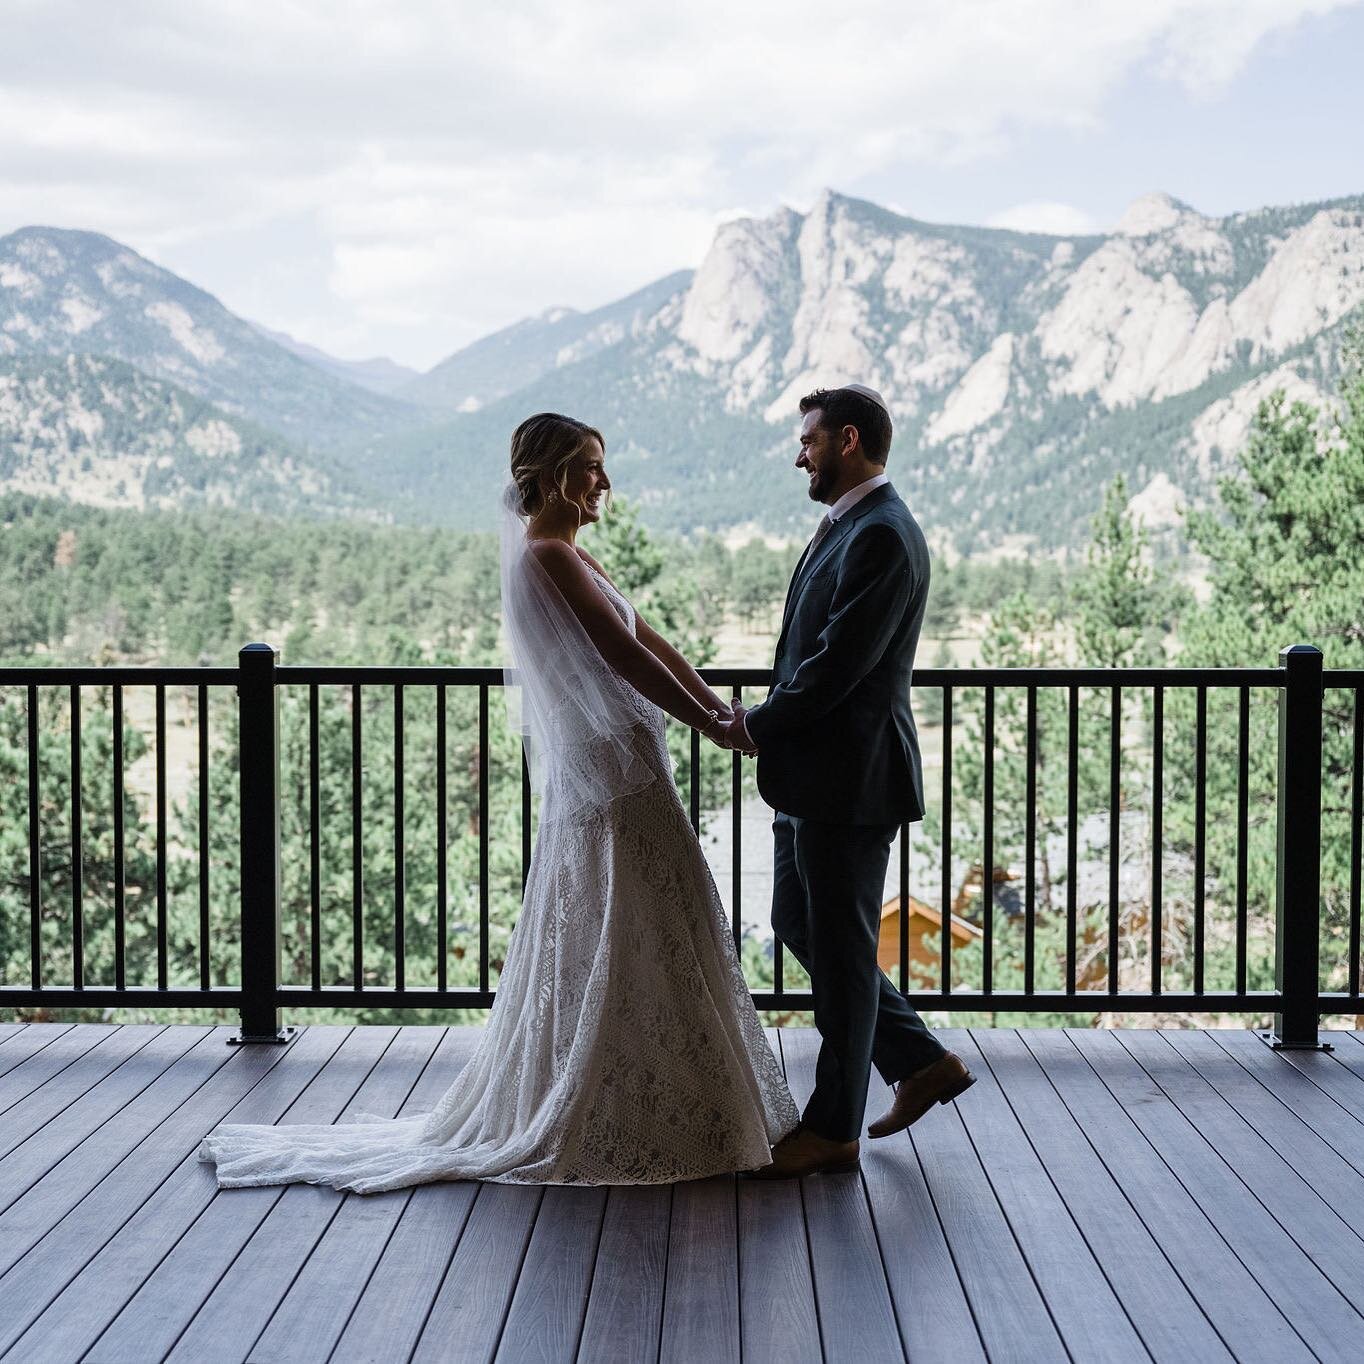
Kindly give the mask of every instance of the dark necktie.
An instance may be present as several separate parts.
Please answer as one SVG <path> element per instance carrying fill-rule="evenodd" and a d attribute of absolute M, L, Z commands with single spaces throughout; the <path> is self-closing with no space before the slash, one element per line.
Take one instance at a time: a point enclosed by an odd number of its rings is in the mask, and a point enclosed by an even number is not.
<path fill-rule="evenodd" d="M 805 557 L 808 564 L 824 539 L 835 524 L 827 513 L 822 518 L 811 540 Z"/>

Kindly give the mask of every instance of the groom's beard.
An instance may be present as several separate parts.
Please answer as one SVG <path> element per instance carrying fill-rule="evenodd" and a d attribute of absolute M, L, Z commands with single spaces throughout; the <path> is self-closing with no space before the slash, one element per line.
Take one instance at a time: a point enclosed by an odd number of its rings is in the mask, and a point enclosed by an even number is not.
<path fill-rule="evenodd" d="M 833 482 L 832 477 L 821 470 L 816 470 L 814 477 L 809 481 L 808 494 L 811 500 L 818 502 L 823 502 L 826 494 Z"/>

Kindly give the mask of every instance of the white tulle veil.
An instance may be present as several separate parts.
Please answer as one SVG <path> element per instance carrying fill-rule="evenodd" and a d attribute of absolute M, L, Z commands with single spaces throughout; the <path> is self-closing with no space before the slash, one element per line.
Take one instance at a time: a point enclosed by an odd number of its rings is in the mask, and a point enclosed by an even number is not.
<path fill-rule="evenodd" d="M 542 797 L 553 795 L 553 812 L 562 817 L 578 816 L 658 779 L 658 773 L 644 760 L 647 747 L 638 742 L 649 704 L 609 666 L 543 566 L 529 549 L 518 487 L 509 481 L 501 495 L 501 586 L 506 652 L 504 690 L 511 729 L 523 737 L 534 791 Z"/>

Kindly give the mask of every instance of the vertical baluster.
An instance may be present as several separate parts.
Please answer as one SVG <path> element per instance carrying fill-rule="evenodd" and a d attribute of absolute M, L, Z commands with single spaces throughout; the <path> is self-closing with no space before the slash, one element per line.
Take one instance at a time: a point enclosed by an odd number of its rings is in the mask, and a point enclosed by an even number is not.
<path fill-rule="evenodd" d="M 1194 971 L 1193 990 L 1196 995 L 1204 992 L 1206 823 L 1206 740 L 1207 696 L 1206 687 L 1200 685 L 1196 691 L 1195 805 L 1194 934 Z"/>
<path fill-rule="evenodd" d="M 1351 814 L 1351 867 L 1350 882 L 1348 991 L 1358 999 L 1361 987 L 1361 903 L 1362 843 L 1364 839 L 1364 687 L 1357 687 L 1354 692 Z"/>
<path fill-rule="evenodd" d="M 115 966 L 115 988 L 120 991 L 126 989 L 126 914 L 125 891 L 124 816 L 124 777 L 123 690 L 119 683 L 112 686 L 113 728 L 113 818 Z"/>
<path fill-rule="evenodd" d="M 909 952 L 909 934 L 908 930 L 909 912 L 909 824 L 905 822 L 900 825 L 898 844 L 898 876 L 899 928 L 897 949 L 898 963 L 899 989 L 902 994 L 907 994 L 909 990 L 908 972 Z"/>
<path fill-rule="evenodd" d="M 363 866 L 363 759 L 362 686 L 353 682 L 351 689 L 351 756 L 352 874 L 352 976 L 354 989 L 364 989 L 363 946 L 363 901 L 364 889 Z"/>
<path fill-rule="evenodd" d="M 436 726 L 437 767 L 436 774 L 437 832 L 437 989 L 443 992 L 448 989 L 448 868 L 447 853 L 446 684 L 437 685 Z"/>
<path fill-rule="evenodd" d="M 1110 697 L 1110 782 L 1109 881 L 1108 964 L 1108 993 L 1117 994 L 1119 986 L 1119 911 L 1120 889 L 1119 871 L 1121 792 L 1121 713 L 1122 691 L 1121 687 L 1112 687 Z"/>
<path fill-rule="evenodd" d="M 405 988 L 405 844 L 404 809 L 404 689 L 402 684 L 395 684 L 393 696 L 394 736 L 394 895 L 393 918 L 395 988 L 400 991 Z"/>
<path fill-rule="evenodd" d="M 1151 837 L 1152 852 L 1150 905 L 1151 909 L 1151 992 L 1158 996 L 1163 990 L 1163 766 L 1164 688 L 1157 685 L 1153 690 L 1153 745 Z"/>
<path fill-rule="evenodd" d="M 70 740 L 71 744 L 70 767 L 71 878 L 72 886 L 72 955 L 73 987 L 79 990 L 84 988 L 83 866 L 81 778 L 81 706 L 79 685 L 69 687 L 70 697 Z"/>
<path fill-rule="evenodd" d="M 522 754 L 521 773 L 521 881 L 523 897 L 528 878 L 532 849 L 532 802 L 530 776 L 528 762 L 523 748 Z"/>
<path fill-rule="evenodd" d="M 210 951 L 210 845 L 209 736 L 208 689 L 202 684 L 197 687 L 198 729 L 198 808 L 199 942 L 200 988 L 206 991 L 211 988 L 212 981 Z"/>
<path fill-rule="evenodd" d="M 155 725 L 156 757 L 155 780 L 157 942 L 157 988 L 163 990 L 168 989 L 168 940 L 167 871 L 166 746 L 166 702 L 164 685 L 158 684 L 155 689 Z"/>
<path fill-rule="evenodd" d="M 995 706 L 994 687 L 986 686 L 984 702 L 983 840 L 982 892 L 983 898 L 983 990 L 986 995 L 993 993 L 994 899 L 994 742 Z"/>
<path fill-rule="evenodd" d="M 1079 687 L 1071 684 L 1068 691 L 1067 789 L 1066 910 L 1066 995 L 1073 996 L 1077 990 L 1078 850 L 1078 762 L 1079 740 Z"/>
<path fill-rule="evenodd" d="M 742 828 L 741 819 L 743 790 L 742 755 L 736 750 L 732 754 L 731 791 L 731 806 L 732 816 L 731 839 L 732 930 L 736 952 L 740 950 L 742 934 L 741 912 L 742 906 Z M 735 685 L 732 696 L 732 707 L 742 704 L 742 688 Z"/>
<path fill-rule="evenodd" d="M 1037 783 L 1038 741 L 1037 688 L 1029 685 L 1026 694 L 1025 878 L 1025 937 L 1024 992 L 1031 995 L 1035 988 L 1036 855 Z"/>
<path fill-rule="evenodd" d="M 321 939 L 322 935 L 320 886 L 321 882 L 320 830 L 320 735 L 319 690 L 317 684 L 309 684 L 309 777 L 310 845 L 310 969 L 312 990 L 321 990 Z"/>
<path fill-rule="evenodd" d="M 486 994 L 490 988 L 489 908 L 490 904 L 489 843 L 489 693 L 487 684 L 479 685 L 478 749 L 479 870 L 479 989 Z"/>
<path fill-rule="evenodd" d="M 690 755 L 689 810 L 690 819 L 694 832 L 699 834 L 700 814 L 700 782 L 701 738 L 699 730 L 694 729 L 690 730 Z"/>
<path fill-rule="evenodd" d="M 1249 790 L 1250 689 L 1244 686 L 1239 689 L 1237 793 L 1236 917 L 1235 988 L 1237 995 L 1244 995 L 1247 989 Z"/>
<path fill-rule="evenodd" d="M 42 942 L 41 937 L 42 877 L 39 779 L 40 752 L 39 737 L 38 690 L 34 684 L 27 687 L 27 748 L 30 932 L 31 959 L 30 972 L 31 989 L 42 989 Z"/>
<path fill-rule="evenodd" d="M 952 882 L 952 758 L 953 736 L 953 688 L 946 685 L 943 689 L 942 771 L 941 904 L 942 919 L 940 956 L 941 972 L 941 991 L 946 996 L 952 992 L 952 937 L 951 932 L 953 905 Z"/>

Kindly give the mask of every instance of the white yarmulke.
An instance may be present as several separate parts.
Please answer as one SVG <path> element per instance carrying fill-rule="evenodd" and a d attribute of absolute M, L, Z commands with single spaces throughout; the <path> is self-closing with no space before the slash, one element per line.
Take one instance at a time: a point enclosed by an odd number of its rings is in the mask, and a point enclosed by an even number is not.
<path fill-rule="evenodd" d="M 850 383 L 842 386 L 845 390 L 857 393 L 873 402 L 889 414 L 889 408 L 881 394 L 869 387 L 858 383 Z"/>

